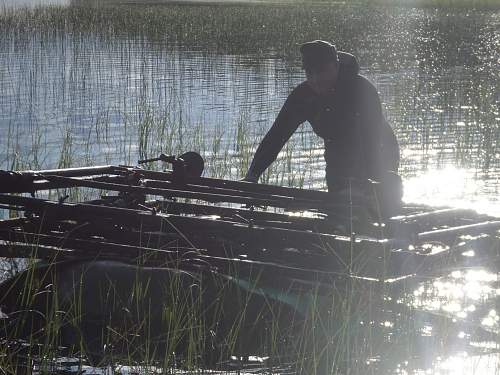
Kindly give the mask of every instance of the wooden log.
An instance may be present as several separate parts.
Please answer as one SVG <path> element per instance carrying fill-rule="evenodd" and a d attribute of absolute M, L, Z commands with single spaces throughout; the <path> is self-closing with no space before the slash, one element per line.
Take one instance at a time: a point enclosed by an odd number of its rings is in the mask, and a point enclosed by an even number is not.
<path fill-rule="evenodd" d="M 126 233 L 133 231 L 142 231 L 146 237 L 155 232 L 179 234 L 195 244 L 212 241 L 216 244 L 225 243 L 234 244 L 242 254 L 246 254 L 250 257 L 267 257 L 266 259 L 290 257 L 296 252 L 297 264 L 302 256 L 303 260 L 309 255 L 322 255 L 330 257 L 332 267 L 338 263 L 345 269 L 362 274 L 377 275 L 384 274 L 384 260 L 391 258 L 388 246 L 382 241 L 368 238 L 362 239 L 353 239 L 349 237 L 318 233 L 308 231 L 252 226 L 214 220 L 167 215 L 154 215 L 144 211 L 92 205 L 60 203 L 33 198 L 14 196 L 0 195 L 0 200 L 27 207 L 34 212 L 40 212 L 40 223 L 54 223 L 54 220 L 77 220 L 76 226 L 80 223 L 87 221 L 98 227 L 104 223 L 108 225 L 115 225 Z M 120 236 L 118 228 L 113 237 Z M 396 254 L 392 258 L 396 259 L 400 255 Z M 129 239 L 124 235 L 124 241 Z"/>
<path fill-rule="evenodd" d="M 74 250 L 66 249 L 62 249 L 58 247 L 51 246 L 37 245 L 22 243 L 11 243 L 7 244 L 3 243 L 0 243 L 0 257 L 7 258 L 15 258 L 38 259 L 54 259 L 58 257 L 73 256 L 78 255 Z"/>
<path fill-rule="evenodd" d="M 77 177 L 88 176 L 92 176 L 113 173 L 116 169 L 116 167 L 111 165 L 104 165 L 102 166 L 83 167 L 69 168 L 60 169 L 40 170 L 28 170 L 20 171 L 19 173 L 27 175 L 32 175 L 36 178 L 42 178 L 47 175 L 54 176 Z"/>
<path fill-rule="evenodd" d="M 45 210 L 60 218 L 90 218 L 97 219 L 106 217 L 111 218 L 119 223 L 129 224 L 139 227 L 139 225 L 150 225 L 157 228 L 173 226 L 187 233 L 194 232 L 204 232 L 211 231 L 217 234 L 235 235 L 237 239 L 248 239 L 262 241 L 267 244 L 277 240 L 279 244 L 286 243 L 290 246 L 299 245 L 311 247 L 318 245 L 330 245 L 345 246 L 350 249 L 361 244 L 371 245 L 375 248 L 386 246 L 389 242 L 385 240 L 379 240 L 375 238 L 365 237 L 354 238 L 347 236 L 301 230 L 266 227 L 260 227 L 204 218 L 188 217 L 176 215 L 157 215 L 140 210 L 83 204 L 59 203 L 41 199 L 6 195 L 0 193 L 0 203 L 7 203 L 16 205 L 41 212 Z"/>
<path fill-rule="evenodd" d="M 179 233 L 195 243 L 200 243 L 212 241 L 217 244 L 226 241 L 234 244 L 251 258 L 258 259 L 277 260 L 286 256 L 288 249 L 299 250 L 296 259 L 308 255 L 325 255 L 334 259 L 331 265 L 341 265 L 350 272 L 377 277 L 399 275 L 405 271 L 399 271 L 399 264 L 405 258 L 412 258 L 416 263 L 421 262 L 422 256 L 400 252 L 391 252 L 391 241 L 384 241 L 368 238 L 358 239 L 308 231 L 253 226 L 224 221 L 168 215 L 154 215 L 144 211 L 92 205 L 59 203 L 34 198 L 0 195 L 0 201 L 28 207 L 32 210 L 41 214 L 42 220 L 61 220 L 68 219 L 93 222 L 97 227 L 103 223 L 123 227 L 123 231 L 133 230 L 142 231 L 148 236 L 156 231 L 163 233 Z M 270 255 L 261 252 L 266 250 Z M 119 229 L 116 235 L 120 236 Z"/>
<path fill-rule="evenodd" d="M 81 239 L 68 237 L 68 233 L 63 236 L 57 236 L 48 234 L 34 233 L 23 231 L 0 231 L 0 239 L 10 242 L 17 243 L 23 243 L 30 244 L 35 247 L 39 244 L 52 247 L 68 248 L 78 252 L 80 251 L 89 256 L 95 256 L 99 254 L 118 255 L 124 256 L 130 258 L 135 258 L 141 256 L 143 252 L 152 251 L 165 257 L 170 257 L 174 260 L 187 250 L 179 247 L 180 251 L 175 251 L 131 245 L 112 243 L 107 241 L 91 239 Z M 194 251 L 194 249 L 188 249 L 190 251 Z"/>
<path fill-rule="evenodd" d="M 280 195 L 267 192 L 257 192 L 241 190 L 230 188 L 213 187 L 188 183 L 184 184 L 177 184 L 174 182 L 145 179 L 141 181 L 144 185 L 142 186 L 166 189 L 178 189 L 185 191 L 203 193 L 220 194 L 226 196 L 243 196 L 256 199 L 265 199 L 282 200 L 295 202 L 299 202 L 306 207 L 309 203 L 313 209 L 319 205 L 317 204 L 325 206 L 329 209 L 337 208 L 346 208 L 348 205 L 346 201 L 333 194 L 328 193 L 321 197 L 323 199 L 316 199 L 300 198 L 294 197 L 292 193 L 285 195 Z M 109 177 L 109 182 L 111 182 L 117 177 Z"/>
<path fill-rule="evenodd" d="M 390 220 L 393 221 L 415 221 L 431 219 L 435 218 L 440 219 L 444 217 L 449 218 L 450 216 L 454 217 L 459 216 L 466 215 L 470 216 L 471 214 L 476 215 L 478 214 L 474 211 L 469 209 L 457 208 L 445 208 L 441 209 L 423 212 L 413 214 L 393 216 Z"/>
<path fill-rule="evenodd" d="M 210 258 L 214 257 L 214 259 L 225 258 L 281 264 L 290 267 L 314 269 L 318 271 L 328 272 L 336 270 L 337 272 L 346 271 L 347 267 L 337 259 L 324 256 L 299 255 L 292 252 L 288 254 L 279 254 L 267 252 L 257 252 L 243 256 L 239 256 L 237 251 L 218 251 L 214 247 L 223 246 L 223 242 L 208 242 L 206 248 L 193 248 L 171 244 L 166 249 L 161 247 L 143 246 L 136 244 L 113 243 L 107 240 L 83 239 L 69 237 L 69 233 L 64 233 L 59 235 L 21 231 L 0 231 L 0 239 L 16 244 L 23 243 L 29 245 L 34 249 L 39 245 L 50 247 L 72 249 L 71 255 L 86 257 L 113 256 L 124 257 L 130 260 L 146 256 L 152 259 L 157 259 L 161 258 L 163 262 L 167 261 L 174 264 L 187 257 L 206 255 Z M 218 256 L 214 254 L 224 254 Z"/>
<path fill-rule="evenodd" d="M 30 221 L 29 220 L 23 217 L 18 218 L 1 220 L 0 221 L 0 230 L 5 229 L 14 228 L 12 227 L 20 226 L 25 224 Z"/>
<path fill-rule="evenodd" d="M 331 233 L 339 230 L 339 226 L 347 223 L 352 219 L 346 216 L 338 215 L 311 214 L 314 216 L 299 215 L 291 215 L 285 212 L 281 213 L 240 208 L 180 202 L 161 200 L 153 200 L 146 203 L 151 207 L 157 207 L 161 210 L 171 214 L 198 215 L 211 215 L 220 216 L 222 219 L 227 218 L 247 224 L 276 226 L 283 222 L 283 227 L 287 227 L 293 229 L 313 230 L 318 232 Z"/>
<path fill-rule="evenodd" d="M 324 191 L 312 190 L 279 186 L 273 185 L 253 183 L 241 181 L 235 181 L 212 178 L 204 177 L 186 177 L 185 182 L 189 184 L 200 185 L 212 187 L 224 188 L 243 191 L 269 194 L 321 201 L 328 200 L 329 193 Z M 115 168 L 115 172 L 120 172 L 125 173 L 136 172 L 142 174 L 144 177 L 162 181 L 174 181 L 174 177 L 171 171 L 162 172 L 150 171 L 132 167 L 122 167 Z"/>
<path fill-rule="evenodd" d="M 448 240 L 457 236 L 464 234 L 473 234 L 490 233 L 500 230 L 500 220 L 492 220 L 483 222 L 466 225 L 459 226 L 447 228 L 424 232 L 417 234 L 417 240 L 421 242 L 426 241 L 441 241 Z"/>
<path fill-rule="evenodd" d="M 175 197 L 201 200 L 214 203 L 219 202 L 226 202 L 250 205 L 268 206 L 292 209 L 323 208 L 329 206 L 324 203 L 320 204 L 316 202 L 295 199 L 287 197 L 273 198 L 251 198 L 244 196 L 194 192 L 177 189 L 155 188 L 103 182 L 56 176 L 45 176 L 45 178 L 51 182 L 60 182 L 65 184 L 65 186 L 76 186 L 93 188 L 113 191 L 153 195 L 169 198 Z"/>
<path fill-rule="evenodd" d="M 261 193 L 314 201 L 323 202 L 331 200 L 331 193 L 324 191 L 280 186 L 258 183 L 254 183 L 242 181 L 236 181 L 213 178 L 205 177 L 186 177 L 183 181 L 183 183 L 194 185 L 202 186 L 235 190 L 245 192 Z M 153 180 L 175 182 L 175 175 L 170 171 L 161 172 L 144 170 L 139 168 L 121 166 L 116 168 L 114 172 L 118 173 L 120 171 L 123 173 L 135 172 Z M 352 185 L 370 187 L 372 183 L 368 180 L 362 180 L 351 178 Z"/>
<path fill-rule="evenodd" d="M 96 167 L 73 168 L 49 170 L 33 171 L 30 170 L 17 172 L 9 171 L 0 171 L 0 192 L 5 193 L 25 193 L 59 187 L 56 183 L 56 185 L 48 183 L 45 178 L 46 175 L 52 175 L 72 177 L 92 176 L 110 173 L 114 170 L 114 167 L 108 166 L 100 166 Z"/>
<path fill-rule="evenodd" d="M 338 210 L 344 210 L 348 207 L 356 209 L 365 207 L 366 203 L 360 201 L 353 204 L 326 192 L 246 183 L 245 182 L 191 177 L 179 184 L 172 172 L 155 172 L 129 167 L 100 166 L 96 167 L 75 168 L 56 170 L 30 171 L 24 171 L 23 177 L 32 177 L 33 181 L 20 188 L 3 190 L 6 192 L 31 192 L 50 189 L 74 187 L 85 187 L 118 191 L 122 192 L 157 195 L 169 198 L 175 197 L 205 200 L 212 203 L 225 202 L 244 204 L 250 206 L 270 206 L 293 210 L 318 210 L 322 212 L 334 213 Z M 136 185 L 140 176 L 159 177 L 163 180 L 146 180 L 146 185 L 150 185 L 154 190 L 148 190 L 143 186 L 131 187 Z M 130 180 L 131 176 L 136 180 L 134 185 Z M 249 185 L 259 185 L 253 187 L 248 189 Z M 107 183 L 117 185 L 105 185 Z"/>
<path fill-rule="evenodd" d="M 328 198 L 329 194 L 327 192 L 294 188 L 282 187 L 273 185 L 261 184 L 202 177 L 187 177 L 183 180 L 189 184 L 215 188 L 219 188 L 239 191 L 249 193 L 267 194 L 322 201 Z M 176 177 L 171 171 L 160 172 L 154 171 L 149 171 L 141 168 L 130 166 L 120 166 L 104 165 L 106 166 L 85 167 L 34 171 L 28 170 L 17 172 L 26 176 L 31 176 L 35 179 L 41 179 L 49 176 L 72 177 L 94 176 L 108 174 L 137 174 L 154 180 L 174 182 Z"/>

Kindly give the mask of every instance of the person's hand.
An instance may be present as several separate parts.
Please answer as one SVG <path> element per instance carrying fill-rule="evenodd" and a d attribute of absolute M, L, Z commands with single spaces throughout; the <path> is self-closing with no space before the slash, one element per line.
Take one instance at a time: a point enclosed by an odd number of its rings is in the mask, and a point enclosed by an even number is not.
<path fill-rule="evenodd" d="M 239 180 L 242 182 L 258 183 L 258 176 L 256 176 L 252 174 L 250 173 L 251 172 L 247 173 L 245 177 Z"/>

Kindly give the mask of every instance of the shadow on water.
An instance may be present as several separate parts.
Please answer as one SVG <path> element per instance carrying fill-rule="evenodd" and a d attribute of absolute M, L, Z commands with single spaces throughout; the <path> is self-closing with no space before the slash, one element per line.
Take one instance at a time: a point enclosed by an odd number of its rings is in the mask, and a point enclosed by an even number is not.
<path fill-rule="evenodd" d="M 206 175 L 236 179 L 245 172 L 253 151 L 291 89 L 303 79 L 296 44 L 316 38 L 335 40 L 339 48 L 358 55 L 363 71 L 379 88 L 387 118 L 395 129 L 402 147 L 402 173 L 405 180 L 406 200 L 442 205 L 465 205 L 499 214 L 500 149 L 499 78 L 498 74 L 500 13 L 494 11 L 413 9 L 318 5 L 312 6 L 255 5 L 235 6 L 194 5 L 82 8 L 77 6 L 3 12 L 0 16 L 0 133 L 9 135 L 0 139 L 0 167 L 11 169 L 60 167 L 106 163 L 134 163 L 136 159 L 192 149 L 201 152 L 210 167 Z M 359 345 L 351 348 L 348 368 L 379 374 L 497 374 L 500 370 L 498 351 L 500 285 L 497 264 L 483 258 L 484 263 L 465 268 L 445 270 L 422 279 L 412 278 L 372 289 L 359 282 L 351 299 L 356 313 L 349 319 L 351 339 Z M 306 125 L 294 136 L 266 177 L 272 183 L 320 188 L 324 187 L 322 145 Z M 477 254 L 473 247 L 464 250 L 472 260 Z"/>

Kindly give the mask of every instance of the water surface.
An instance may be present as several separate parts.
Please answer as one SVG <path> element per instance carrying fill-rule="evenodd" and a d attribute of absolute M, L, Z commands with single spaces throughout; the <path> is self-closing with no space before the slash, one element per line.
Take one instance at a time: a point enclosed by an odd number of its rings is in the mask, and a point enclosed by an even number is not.
<path fill-rule="evenodd" d="M 2 39 L 0 80 L 2 85 L 0 130 L 9 137 L 3 137 L 0 158 L 3 166 L 41 168 L 61 165 L 61 154 L 71 148 L 63 160 L 72 165 L 88 165 L 94 163 L 134 163 L 140 156 L 195 148 L 212 162 L 208 174 L 236 178 L 244 172 L 252 151 L 270 126 L 290 90 L 304 79 L 298 59 L 297 43 L 317 37 L 335 40 L 339 47 L 358 56 L 364 74 L 378 86 L 386 116 L 395 130 L 402 148 L 401 172 L 405 180 L 407 200 L 442 205 L 468 205 L 498 213 L 499 164 L 498 63 L 498 12 L 458 11 L 341 7 L 333 9 L 326 7 L 198 6 L 146 7 L 133 6 L 116 11 L 94 11 L 88 21 L 71 18 L 82 10 L 53 12 L 39 19 L 52 19 L 53 25 L 40 23 L 32 32 L 22 28 L 23 22 L 13 28 L 6 22 Z M 322 145 L 306 124 L 290 143 L 290 148 L 281 155 L 292 162 L 288 169 L 278 162 L 272 166 L 270 182 L 324 187 Z M 289 16 L 290 36 L 272 23 L 274 18 L 282 21 Z M 443 181 L 433 177 L 454 174 L 453 189 L 443 189 Z M 225 168 L 223 161 L 236 154 L 240 156 L 237 168 Z M 246 18 L 244 12 L 250 12 L 250 21 L 240 27 L 236 23 Z M 270 15 L 256 25 L 262 12 Z M 328 13 L 337 20 L 330 28 Z M 70 17 L 71 23 L 61 24 L 63 17 Z M 252 34 L 244 40 L 242 34 L 251 30 Z M 209 24 L 208 16 L 217 20 Z"/>

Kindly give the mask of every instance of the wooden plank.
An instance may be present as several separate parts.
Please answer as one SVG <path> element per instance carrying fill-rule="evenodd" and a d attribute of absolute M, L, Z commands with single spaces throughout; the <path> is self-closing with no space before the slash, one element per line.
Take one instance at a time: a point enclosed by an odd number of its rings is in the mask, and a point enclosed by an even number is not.
<path fill-rule="evenodd" d="M 40 199 L 0 194 L 0 203 L 14 204 L 20 206 L 39 211 L 49 210 L 51 214 L 61 217 L 83 218 L 87 215 L 93 218 L 109 217 L 120 222 L 129 223 L 135 225 L 153 225 L 160 229 L 160 224 L 182 228 L 188 232 L 197 231 L 212 231 L 216 233 L 228 231 L 232 234 L 244 236 L 234 238 L 250 238 L 269 242 L 269 238 L 274 239 L 280 239 L 291 244 L 331 244 L 344 245 L 350 247 L 359 244 L 368 244 L 375 247 L 384 245 L 388 242 L 366 237 L 353 239 L 348 236 L 312 232 L 312 231 L 266 227 L 260 227 L 210 219 L 175 215 L 156 215 L 146 211 L 122 208 L 82 204 L 61 203 Z"/>
<path fill-rule="evenodd" d="M 3 243 L 0 243 L 0 257 L 7 258 L 15 258 L 38 259 L 54 259 L 58 257 L 71 256 L 77 255 L 74 250 L 57 248 L 59 247 L 28 244 L 24 243 L 11 243 L 7 244 Z"/>
<path fill-rule="evenodd" d="M 41 178 L 46 175 L 50 175 L 71 177 L 93 176 L 97 175 L 113 173 L 117 167 L 110 165 L 103 165 L 101 166 L 82 167 L 68 168 L 59 169 L 41 170 L 28 170 L 20 171 L 19 173 L 27 175 L 32 175 L 36 178 Z"/>
<path fill-rule="evenodd" d="M 239 181 L 235 181 L 204 177 L 186 177 L 185 182 L 189 184 L 231 189 L 249 192 L 253 192 L 278 195 L 320 201 L 328 200 L 329 193 L 325 191 L 312 190 L 264 184 Z M 115 169 L 115 172 L 120 172 L 125 173 L 136 172 L 148 178 L 163 181 L 174 181 L 175 177 L 170 170 L 165 172 L 149 171 L 134 167 L 128 167 L 120 166 Z"/>
<path fill-rule="evenodd" d="M 458 226 L 447 228 L 424 232 L 418 233 L 417 235 L 417 239 L 419 242 L 428 241 L 440 241 L 448 240 L 457 236 L 465 234 L 470 234 L 491 233 L 496 231 L 500 229 L 500 220 L 491 220 L 483 222 L 466 225 Z"/>
<path fill-rule="evenodd" d="M 440 219 L 444 217 L 449 218 L 450 216 L 454 217 L 465 214 L 467 215 L 476 214 L 474 210 L 459 208 L 443 208 L 441 209 L 411 214 L 395 216 L 390 219 L 392 221 L 417 221 L 423 219 L 429 219 L 436 218 Z"/>
<path fill-rule="evenodd" d="M 323 208 L 328 207 L 328 204 L 302 200 L 288 197 L 256 198 L 251 198 L 244 196 L 219 194 L 215 193 L 206 193 L 186 191 L 178 189 L 168 188 L 156 188 L 95 181 L 70 178 L 58 176 L 44 176 L 48 181 L 64 183 L 67 186 L 73 186 L 86 187 L 104 190 L 152 195 L 160 196 L 169 198 L 173 197 L 193 199 L 201 200 L 214 203 L 219 202 L 229 202 L 249 205 L 268 206 L 292 209 Z"/>
<path fill-rule="evenodd" d="M 183 181 L 188 184 L 204 187 L 218 188 L 244 192 L 247 194 L 266 194 L 321 201 L 328 199 L 330 193 L 321 191 L 293 188 L 271 185 L 219 179 L 203 177 L 186 177 Z M 31 176 L 35 180 L 44 178 L 48 176 L 71 177 L 96 176 L 98 175 L 109 174 L 113 175 L 118 174 L 124 175 L 131 174 L 136 174 L 153 180 L 174 182 L 178 181 L 172 171 L 159 172 L 155 171 L 149 171 L 138 167 L 128 166 L 121 166 L 103 165 L 105 166 L 84 167 L 33 171 L 35 170 L 28 170 L 17 172 L 27 177 Z"/>

